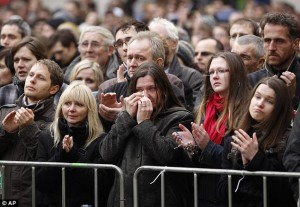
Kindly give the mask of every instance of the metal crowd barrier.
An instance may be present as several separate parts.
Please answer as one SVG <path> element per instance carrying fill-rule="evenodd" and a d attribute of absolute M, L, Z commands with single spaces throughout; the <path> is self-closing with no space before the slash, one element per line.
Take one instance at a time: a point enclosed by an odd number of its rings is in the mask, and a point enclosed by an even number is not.
<path fill-rule="evenodd" d="M 34 162 L 14 161 L 0 161 L 2 178 L 2 197 L 3 201 L 5 198 L 5 175 L 4 170 L 5 172 L 5 166 L 27 166 L 32 167 L 32 206 L 35 207 L 36 205 L 35 200 L 36 202 L 35 187 L 35 168 L 38 167 L 44 167 L 42 166 L 51 167 L 61 167 L 62 169 L 62 206 L 64 207 L 66 206 L 65 193 L 66 190 L 65 185 L 65 168 L 94 168 L 94 182 L 95 180 L 94 191 L 95 196 L 94 198 L 95 203 L 94 207 L 98 207 L 98 184 L 97 186 L 98 177 L 97 170 L 100 169 L 113 169 L 118 172 L 120 180 L 120 207 L 124 207 L 124 179 L 122 170 L 118 167 L 114 165 L 102 164 L 98 164 L 76 163 L 68 163 L 46 162 Z"/>
<path fill-rule="evenodd" d="M 251 176 L 263 176 L 263 201 L 264 207 L 267 207 L 267 176 L 278 177 L 290 177 L 288 178 L 294 177 L 298 178 L 299 188 L 299 199 L 300 197 L 300 173 L 283 172 L 265 171 L 256 171 L 254 172 L 250 171 L 246 171 L 219 169 L 192 168 L 172 167 L 147 166 L 146 166 L 141 166 L 135 171 L 133 179 L 133 191 L 134 207 L 138 207 L 138 176 L 141 171 L 160 171 L 161 183 L 161 207 L 165 207 L 165 199 L 164 201 L 165 195 L 165 177 L 164 172 L 175 172 L 190 173 L 194 173 L 194 207 L 198 207 L 198 192 L 197 173 L 202 174 L 222 174 L 228 175 L 228 207 L 232 207 L 232 182 L 231 177 L 232 175 Z M 298 200 L 298 206 L 300 206 L 300 200 Z"/>

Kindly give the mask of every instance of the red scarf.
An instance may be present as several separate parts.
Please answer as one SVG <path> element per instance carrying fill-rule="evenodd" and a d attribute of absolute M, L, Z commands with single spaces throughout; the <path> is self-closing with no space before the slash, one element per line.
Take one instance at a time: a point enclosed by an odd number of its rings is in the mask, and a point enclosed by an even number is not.
<path fill-rule="evenodd" d="M 218 119 L 217 113 L 219 114 L 223 111 L 224 107 L 224 98 L 220 97 L 218 93 L 213 93 L 211 97 L 210 97 L 206 106 L 206 113 L 204 121 L 204 128 L 207 132 L 210 138 L 213 142 L 217 144 L 221 144 L 222 141 L 225 134 L 225 124 L 227 120 L 227 115 L 221 122 L 219 128 L 219 133 L 217 130 L 217 117 Z"/>

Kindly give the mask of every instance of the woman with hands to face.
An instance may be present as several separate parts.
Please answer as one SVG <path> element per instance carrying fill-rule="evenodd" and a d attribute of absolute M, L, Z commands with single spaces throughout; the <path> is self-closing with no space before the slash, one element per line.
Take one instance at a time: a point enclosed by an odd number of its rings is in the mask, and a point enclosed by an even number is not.
<path fill-rule="evenodd" d="M 138 69 L 132 77 L 129 83 L 127 92 L 128 96 L 124 100 L 123 109 L 118 115 L 114 125 L 100 144 L 100 154 L 106 162 L 118 165 L 124 173 L 125 189 L 125 207 L 133 206 L 133 183 L 132 181 L 134 173 L 139 167 L 144 165 L 163 166 L 185 166 L 187 160 L 190 161 L 183 149 L 173 150 L 178 145 L 172 138 L 172 133 L 179 130 L 178 124 L 181 123 L 188 127 L 193 118 L 192 114 L 180 104 L 162 67 L 153 62 L 148 62 L 140 65 Z M 186 207 L 192 199 L 188 199 L 192 193 L 190 193 L 187 179 L 187 175 L 181 175 L 177 173 L 168 173 L 165 185 L 165 206 L 170 207 Z M 154 180 L 160 172 L 153 172 L 140 173 L 138 182 L 139 194 L 139 206 L 148 207 L 159 206 L 161 202 L 160 189 L 160 179 Z M 116 175 L 114 184 L 111 190 L 109 199 L 108 206 L 118 206 L 120 201 L 119 194 L 119 177 Z"/>
<path fill-rule="evenodd" d="M 50 128 L 40 135 L 39 140 L 36 161 L 55 162 L 78 163 L 103 163 L 99 151 L 99 144 L 104 135 L 102 125 L 98 117 L 96 101 L 89 87 L 84 84 L 80 81 L 73 81 L 63 93 L 58 103 L 54 121 L 51 125 Z M 66 206 L 94 205 L 94 170 L 81 168 L 66 168 Z M 37 187 L 43 194 L 43 202 L 57 206 L 61 205 L 61 190 L 62 186 L 61 175 L 61 168 L 46 167 L 42 167 L 38 170 L 37 177 Z M 98 196 L 99 202 L 99 206 L 106 206 L 106 202 L 108 191 L 106 181 L 109 182 L 105 171 L 98 170 L 99 180 L 103 180 L 98 185 L 99 192 Z"/>
<path fill-rule="evenodd" d="M 250 88 L 247 77 L 247 73 L 242 60 L 238 55 L 230 52 L 221 52 L 212 57 L 208 65 L 203 95 L 200 105 L 196 110 L 196 116 L 195 121 L 191 123 L 192 130 L 190 132 L 184 125 L 179 125 L 181 131 L 173 132 L 173 137 L 179 145 L 188 151 L 195 165 L 202 168 L 221 168 L 221 164 L 224 140 L 223 138 L 234 129 L 235 129 L 240 120 L 240 116 L 247 101 Z M 219 206 L 220 202 L 217 197 L 216 192 L 219 175 L 201 175 L 198 180 L 199 182 L 199 194 L 198 196 L 200 205 L 205 206 Z"/>
<path fill-rule="evenodd" d="M 146 91 L 140 91 L 135 93 L 130 96 L 125 98 L 124 101 L 125 105 L 125 109 L 132 117 L 136 118 L 138 124 L 139 124 L 145 120 L 150 119 L 153 111 L 153 106 L 151 101 L 149 97 L 152 95 L 150 91 L 144 90 Z M 142 80 L 138 81 L 141 82 L 142 82 Z M 150 77 L 145 77 L 148 78 Z"/>
<path fill-rule="evenodd" d="M 286 143 L 289 136 L 289 130 L 292 117 L 292 110 L 291 97 L 289 96 L 288 89 L 283 80 L 277 77 L 268 77 L 260 81 L 254 88 L 249 102 L 246 107 L 239 125 L 234 131 L 233 135 L 226 138 L 225 143 L 222 161 L 222 168 L 227 169 L 259 171 L 285 171 L 282 161 L 282 158 L 286 147 Z M 263 181 L 262 177 L 246 176 L 232 176 L 233 193 L 233 206 L 258 207 L 263 206 Z M 267 199 L 268 206 L 296 206 L 291 189 L 289 185 L 288 178 L 274 177 L 267 177 Z M 218 191 L 221 198 L 227 203 L 228 196 L 228 175 L 222 175 L 218 185 Z"/>

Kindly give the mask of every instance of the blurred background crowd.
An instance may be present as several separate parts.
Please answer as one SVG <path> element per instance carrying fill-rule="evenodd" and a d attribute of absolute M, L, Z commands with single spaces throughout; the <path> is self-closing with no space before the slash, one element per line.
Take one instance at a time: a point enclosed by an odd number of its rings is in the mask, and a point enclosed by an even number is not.
<path fill-rule="evenodd" d="M 0 0 L 0 23 L 5 21 L 13 15 L 17 15 L 21 17 L 30 24 L 34 36 L 50 37 L 59 26 L 64 27 L 71 27 L 78 38 L 79 32 L 86 25 L 100 25 L 105 27 L 113 32 L 115 28 L 121 20 L 128 18 L 133 18 L 148 23 L 148 21 L 158 16 L 168 19 L 175 23 L 179 27 L 185 29 L 189 35 L 185 38 L 189 38 L 192 44 L 205 37 L 213 36 L 221 41 L 225 48 L 229 48 L 228 37 L 229 24 L 238 18 L 245 17 L 258 22 L 265 13 L 270 12 L 283 11 L 296 16 L 300 20 L 300 6 L 298 1 L 286 0 L 186 0 L 101 0 L 97 1 L 89 0 L 66 0 L 60 1 L 54 0 L 50 1 L 42 0 Z M 60 25 L 68 21 L 68 24 Z"/>

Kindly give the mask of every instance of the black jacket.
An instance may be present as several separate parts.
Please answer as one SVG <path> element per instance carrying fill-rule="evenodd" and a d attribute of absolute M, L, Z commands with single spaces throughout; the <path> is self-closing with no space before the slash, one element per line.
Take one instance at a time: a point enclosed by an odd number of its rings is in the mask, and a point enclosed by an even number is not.
<path fill-rule="evenodd" d="M 42 162 L 56 162 L 79 163 L 103 163 L 99 153 L 99 143 L 106 134 L 103 134 L 92 142 L 87 148 L 83 148 L 88 135 L 86 126 L 76 128 L 74 127 L 68 127 L 64 121 L 61 121 L 60 126 L 60 130 L 63 137 L 68 134 L 73 136 L 74 145 L 70 152 L 66 153 L 62 148 L 62 141 L 56 146 L 54 145 L 53 132 L 48 130 L 41 134 L 39 138 L 39 142 L 36 160 Z M 74 168 L 66 168 L 66 206 L 75 207 L 84 204 L 94 205 L 94 169 Z M 61 168 L 49 167 L 39 167 L 37 174 L 36 182 L 38 190 L 42 193 L 39 201 L 39 205 L 48 206 L 54 205 L 55 206 L 61 206 L 62 173 Z M 106 202 L 109 190 L 109 181 L 107 180 L 106 171 L 98 169 L 98 198 L 99 206 L 106 206 Z"/>
<path fill-rule="evenodd" d="M 222 169 L 246 170 L 251 171 L 278 171 L 280 172 L 285 171 L 282 161 L 283 154 L 286 147 L 286 143 L 289 133 L 287 132 L 280 143 L 275 147 L 264 151 L 260 149 L 246 167 L 243 166 L 241 155 L 240 153 L 233 153 L 231 145 L 232 137 L 226 137 L 222 163 Z M 238 207 L 263 207 L 263 180 L 262 176 L 232 176 L 232 186 L 233 206 Z M 293 198 L 289 183 L 288 178 L 276 177 L 267 177 L 267 198 L 268 206 L 273 207 L 281 207 L 283 206 L 296 207 L 296 203 Z M 228 203 L 228 179 L 227 175 L 222 175 L 218 187 L 218 191 L 220 198 L 224 201 L 224 205 Z M 238 183 L 240 179 L 240 183 Z"/>
<path fill-rule="evenodd" d="M 298 108 L 296 116 L 294 120 L 293 127 L 289 137 L 285 153 L 284 152 L 283 163 L 288 172 L 300 172 L 300 161 L 299 163 L 300 157 L 300 111 Z M 297 201 L 299 196 L 298 179 L 295 178 L 290 180 L 291 182 L 292 188 L 294 192 L 294 196 Z"/>
<path fill-rule="evenodd" d="M 266 77 L 270 77 L 276 75 L 282 75 L 280 74 L 284 71 L 277 71 L 275 70 L 270 66 L 265 63 L 261 69 L 252 73 L 248 74 L 248 77 L 250 82 L 252 86 L 254 86 L 262 79 Z M 292 100 L 293 102 L 293 108 L 296 110 L 298 107 L 300 100 L 300 62 L 299 64 L 297 57 L 296 59 L 295 57 L 290 66 L 287 70 L 295 74 L 296 78 L 296 88 L 295 95 Z"/>
<path fill-rule="evenodd" d="M 38 138 L 41 132 L 47 129 L 53 120 L 55 111 L 54 107 L 53 98 L 49 98 L 42 102 L 37 107 L 33 106 L 30 108 L 34 108 L 34 122 L 31 124 L 13 133 L 9 133 L 3 130 L 2 124 L 0 127 L 1 134 L 0 135 L 0 160 L 23 161 L 34 161 L 37 149 L 38 142 Z M 31 186 L 32 180 L 30 167 L 22 166 L 6 166 L 5 171 L 6 174 L 5 179 L 5 194 L 7 199 L 17 199 L 19 206 L 31 206 L 32 199 L 31 194 Z M 22 102 L 24 95 L 22 95 L 15 104 L 6 105 L 1 107 L 0 113 L 1 121 L 9 113 L 22 107 L 28 108 Z"/>
<path fill-rule="evenodd" d="M 192 68 L 186 66 L 182 66 L 179 62 L 177 56 L 174 56 L 173 60 L 171 61 L 170 66 L 168 72 L 176 76 L 183 81 L 185 91 L 185 96 L 187 108 L 191 111 L 193 110 L 198 98 L 200 89 L 204 83 L 202 74 L 196 70 Z"/>
<path fill-rule="evenodd" d="M 189 128 L 193 117 L 190 112 L 180 107 L 173 107 L 162 113 L 154 120 L 146 120 L 139 124 L 125 111 L 121 112 L 112 128 L 100 145 L 100 153 L 104 160 L 112 164 L 115 164 L 121 168 L 124 174 L 125 188 L 125 207 L 133 207 L 133 175 L 137 168 L 144 165 L 165 166 L 186 166 L 189 162 L 189 158 L 182 148 L 174 149 L 177 145 L 171 137 L 173 132 L 180 130 L 178 126 L 179 123 L 183 124 Z M 189 190 L 186 174 L 170 173 L 165 174 L 165 196 L 166 207 L 183 207 L 188 206 L 188 202 L 193 202 L 189 197 L 193 194 Z M 159 173 L 154 171 L 140 172 L 138 184 L 139 194 L 139 206 L 148 207 L 153 207 L 160 206 L 160 179 L 157 179 L 152 185 L 151 183 Z M 108 207 L 114 207 L 119 206 L 119 178 L 116 176 L 114 184 L 109 196 Z"/>

